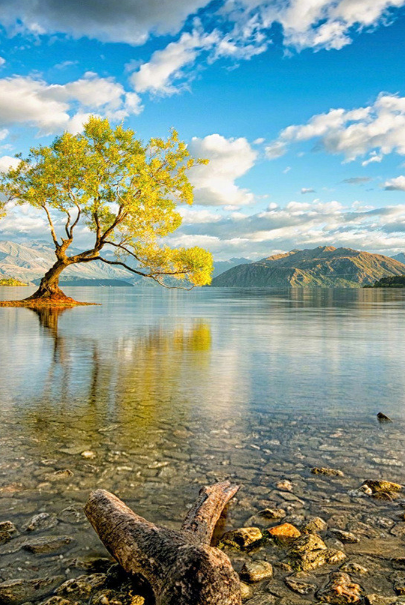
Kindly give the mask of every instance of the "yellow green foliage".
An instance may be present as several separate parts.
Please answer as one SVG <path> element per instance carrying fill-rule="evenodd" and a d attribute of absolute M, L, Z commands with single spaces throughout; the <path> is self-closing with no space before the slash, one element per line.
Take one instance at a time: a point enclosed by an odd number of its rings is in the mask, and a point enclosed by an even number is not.
<path fill-rule="evenodd" d="M 177 132 L 173 129 L 167 139 L 153 138 L 146 144 L 135 137 L 135 132 L 120 125 L 112 129 L 107 119 L 91 117 L 85 126 L 82 134 L 65 133 L 54 141 L 52 145 L 32 148 L 27 159 L 20 158 L 20 164 L 0 177 L 0 191 L 6 198 L 20 204 L 27 203 L 46 212 L 56 248 L 63 246 L 63 253 L 73 240 L 73 228 L 82 220 L 95 236 L 94 248 L 84 253 L 73 262 L 86 262 L 100 258 L 100 251 L 107 245 L 114 246 L 119 262 L 125 266 L 127 258 L 135 258 L 139 267 L 147 270 L 143 274 L 160 282 L 167 276 L 185 279 L 193 285 L 201 286 L 210 283 L 213 266 L 211 254 L 200 247 L 173 249 L 162 243 L 161 239 L 175 231 L 181 224 L 182 220 L 177 208 L 180 203 L 192 204 L 193 189 L 187 174 L 192 167 L 208 161 L 192 159 L 185 143 L 179 140 Z M 58 240 L 52 217 L 58 213 L 64 215 L 66 239 Z"/>

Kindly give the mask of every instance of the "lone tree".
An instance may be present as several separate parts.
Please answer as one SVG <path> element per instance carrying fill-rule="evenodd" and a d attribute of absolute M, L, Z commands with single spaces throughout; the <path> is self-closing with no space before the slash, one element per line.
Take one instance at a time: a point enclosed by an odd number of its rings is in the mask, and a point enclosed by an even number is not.
<path fill-rule="evenodd" d="M 198 247 L 173 249 L 162 243 L 160 239 L 178 229 L 182 220 L 177 208 L 178 203 L 193 204 L 193 188 L 186 173 L 195 165 L 208 162 L 191 158 L 186 145 L 173 130 L 167 140 L 152 138 L 146 145 L 136 138 L 134 131 L 119 126 L 112 128 L 107 120 L 92 116 L 85 125 L 83 134 L 72 135 L 66 132 L 47 147 L 32 148 L 26 159 L 21 158 L 17 166 L 0 176 L 0 191 L 6 201 L 29 205 L 45 212 L 55 249 L 56 261 L 42 279 L 38 290 L 24 302 L 36 304 L 74 304 L 73 299 L 68 298 L 57 285 L 63 270 L 72 265 L 96 261 L 125 268 L 132 273 L 167 286 L 167 278 L 185 280 L 190 287 L 210 284 L 213 265 L 211 253 Z M 88 227 L 94 239 L 91 247 L 79 253 L 67 255 L 79 225 Z M 101 255 L 108 248 L 115 251 L 115 260 Z M 62 227 L 63 238 L 57 233 Z"/>

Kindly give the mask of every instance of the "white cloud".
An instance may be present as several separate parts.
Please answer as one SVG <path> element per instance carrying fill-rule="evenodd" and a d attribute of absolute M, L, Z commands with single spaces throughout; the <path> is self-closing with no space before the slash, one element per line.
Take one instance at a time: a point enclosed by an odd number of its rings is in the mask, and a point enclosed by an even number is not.
<path fill-rule="evenodd" d="M 391 190 L 405 191 L 405 176 L 400 176 L 389 180 L 385 182 L 384 187 L 387 190 L 393 191 Z"/>
<path fill-rule="evenodd" d="M 172 84 L 172 80 L 182 78 L 184 74 L 183 69 L 186 65 L 193 64 L 196 59 L 199 52 L 211 48 L 218 40 L 216 32 L 209 35 L 204 34 L 195 29 L 191 34 L 187 33 L 183 33 L 180 39 L 176 42 L 171 42 L 167 47 L 162 50 L 156 51 L 149 62 L 144 64 L 132 75 L 130 79 L 137 92 L 144 92 L 149 91 L 153 93 L 173 94 L 177 90 Z"/>
<path fill-rule="evenodd" d="M 363 162 L 363 167 L 372 162 L 378 162 L 387 154 L 394 152 L 405 156 L 405 97 L 387 94 L 380 94 L 373 105 L 352 110 L 332 109 L 327 113 L 315 115 L 305 124 L 289 126 L 282 131 L 277 139 L 266 147 L 267 158 L 273 159 L 285 154 L 290 144 L 316 139 L 325 151 L 332 154 L 343 154 L 346 161 L 351 161 L 370 152 L 369 158 Z"/>
<path fill-rule="evenodd" d="M 4 65 L 6 62 L 6 60 L 2 57 L 0 55 L 0 67 Z"/>
<path fill-rule="evenodd" d="M 403 6 L 404 0 L 224 0 L 215 7 L 209 0 L 120 0 L 104 0 L 100 3 L 93 0 L 72 0 L 66 3 L 55 0 L 2 0 L 1 5 L 0 23 L 11 33 L 29 32 L 36 36 L 64 33 L 77 38 L 84 36 L 110 42 L 123 42 L 135 45 L 143 44 L 152 36 L 167 34 L 180 37 L 165 48 L 154 53 L 150 61 L 144 64 L 132 78 L 136 89 L 141 92 L 145 91 L 173 93 L 174 89 L 172 81 L 183 76 L 183 68 L 192 64 L 202 52 L 209 51 L 208 63 L 224 57 L 239 61 L 248 60 L 258 54 L 265 52 L 271 42 L 272 25 L 277 22 L 282 28 L 285 46 L 294 49 L 313 48 L 339 49 L 350 43 L 359 32 L 387 24 L 395 15 L 395 10 Z M 198 25 L 198 34 L 181 33 L 184 23 L 193 19 Z"/>
<path fill-rule="evenodd" d="M 239 207 L 254 202 L 254 196 L 252 192 L 235 184 L 236 180 L 246 174 L 253 166 L 257 157 L 257 152 L 252 149 L 246 138 L 228 139 L 218 134 L 212 134 L 202 139 L 194 137 L 189 146 L 189 150 L 194 157 L 210 160 L 209 164 L 194 167 L 190 173 L 190 179 L 195 188 L 194 193 L 195 202 L 203 205 Z"/>
<path fill-rule="evenodd" d="M 312 188 L 301 188 L 301 194 L 315 193 L 314 192 L 316 191 Z"/>
<path fill-rule="evenodd" d="M 384 156 L 380 153 L 381 154 L 376 153 L 378 152 L 372 151 L 368 159 L 362 162 L 362 166 L 365 167 L 370 164 L 373 163 L 379 163 L 382 161 L 383 157 Z"/>
<path fill-rule="evenodd" d="M 335 200 L 324 203 L 317 200 L 312 202 L 300 202 L 292 201 L 283 208 L 272 203 L 267 210 L 253 215 L 221 216 L 212 222 L 185 224 L 174 236 L 174 242 L 187 241 L 188 245 L 205 245 L 216 254 L 261 257 L 270 255 L 274 249 L 287 251 L 292 249 L 328 245 L 347 247 L 390 254 L 403 248 L 403 241 L 405 230 L 405 205 L 377 208 L 366 207 L 363 202 L 356 202 L 349 207 Z"/>
<path fill-rule="evenodd" d="M 21 162 L 17 158 L 9 156 L 3 156 L 1 157 L 0 158 L 0 172 L 7 172 L 10 168 L 14 168 Z"/>
<path fill-rule="evenodd" d="M 110 78 L 101 78 L 94 74 L 88 73 L 83 78 L 61 85 L 55 85 L 49 84 L 42 80 L 20 76 L 0 79 L 0 126 L 9 126 L 17 124 L 27 124 L 38 128 L 41 134 L 48 134 L 55 133 L 65 130 L 76 132 L 81 129 L 83 123 L 90 113 L 98 112 L 112 119 L 120 120 L 131 114 L 138 114 L 142 109 L 139 97 L 134 93 L 126 93 L 123 87 Z M 82 111 L 87 108 L 87 112 Z"/>

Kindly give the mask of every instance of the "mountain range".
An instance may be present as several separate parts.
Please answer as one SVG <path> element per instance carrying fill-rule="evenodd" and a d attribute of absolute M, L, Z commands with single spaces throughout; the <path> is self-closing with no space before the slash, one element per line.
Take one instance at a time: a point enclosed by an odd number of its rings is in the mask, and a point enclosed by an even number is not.
<path fill-rule="evenodd" d="M 373 254 L 348 248 L 336 248 L 332 246 L 326 246 L 313 249 L 295 250 L 287 253 L 274 255 L 256 262 L 232 268 L 213 279 L 212 286 L 224 287 L 334 287 L 353 288 L 371 284 L 384 277 L 399 275 L 405 275 L 405 264 L 396 259 L 377 254 Z"/>
<path fill-rule="evenodd" d="M 38 284 L 43 275 L 56 261 L 53 247 L 46 242 L 39 241 L 28 244 L 23 244 L 7 241 L 0 241 L 0 279 L 13 278 L 25 282 Z M 121 286 L 138 284 L 144 282 L 143 278 L 130 273 L 126 269 L 107 265 L 96 261 L 91 263 L 71 266 L 63 272 L 60 281 L 60 285 L 94 285 Z M 233 258 L 226 261 L 215 261 L 214 266 L 214 277 L 229 269 L 242 264 L 252 262 L 244 258 Z M 103 255 L 113 261 L 113 254 L 107 252 Z M 75 253 L 74 248 L 70 252 Z"/>

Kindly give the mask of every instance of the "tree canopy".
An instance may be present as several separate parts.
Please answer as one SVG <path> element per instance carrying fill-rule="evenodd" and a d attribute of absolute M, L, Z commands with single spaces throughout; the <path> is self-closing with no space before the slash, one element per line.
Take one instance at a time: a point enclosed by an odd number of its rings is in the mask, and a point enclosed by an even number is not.
<path fill-rule="evenodd" d="M 177 132 L 173 129 L 167 139 L 153 138 L 146 144 L 136 137 L 134 131 L 119 125 L 113 129 L 105 118 L 91 117 L 84 127 L 83 133 L 74 135 L 66 132 L 49 145 L 32 148 L 27 158 L 18 155 L 20 163 L 0 176 L 0 191 L 7 201 L 28 205 L 44 211 L 55 247 L 59 275 L 64 266 L 98 260 L 104 263 L 121 266 L 138 275 L 152 279 L 163 285 L 168 277 L 186 281 L 190 286 L 201 286 L 210 283 L 213 266 L 211 253 L 201 248 L 172 248 L 164 244 L 163 238 L 172 233 L 181 225 L 182 219 L 177 204 L 193 204 L 193 188 L 188 178 L 188 172 L 194 166 L 208 161 L 191 158 L 185 143 L 179 140 Z M 91 234 L 92 244 L 82 252 L 68 256 L 67 251 L 72 242 L 78 225 L 87 227 Z M 116 259 L 102 257 L 101 252 L 106 246 L 115 251 Z"/>

